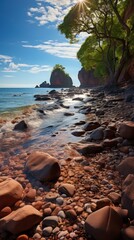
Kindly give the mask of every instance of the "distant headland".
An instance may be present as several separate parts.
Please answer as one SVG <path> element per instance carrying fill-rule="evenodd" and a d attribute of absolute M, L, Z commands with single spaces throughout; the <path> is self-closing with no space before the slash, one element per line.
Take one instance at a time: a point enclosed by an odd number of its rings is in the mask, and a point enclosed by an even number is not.
<path fill-rule="evenodd" d="M 60 64 L 56 64 L 53 69 L 50 78 L 50 83 L 49 83 L 46 81 L 42 82 L 40 85 L 36 85 L 35 88 L 69 88 L 74 87 L 73 85 L 73 81 L 69 74 L 65 72 L 65 68 L 61 65 Z M 93 70 L 87 71 L 83 68 L 78 72 L 78 78 L 80 82 L 80 86 L 78 87 L 86 88 L 93 87 L 102 84 L 102 83 L 99 78 L 95 77 L 94 72 Z"/>

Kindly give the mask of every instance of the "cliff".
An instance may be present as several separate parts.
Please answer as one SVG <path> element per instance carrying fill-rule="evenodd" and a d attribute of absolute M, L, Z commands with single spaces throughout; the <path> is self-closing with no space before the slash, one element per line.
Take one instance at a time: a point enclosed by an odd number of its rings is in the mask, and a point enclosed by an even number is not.
<path fill-rule="evenodd" d="M 98 78 L 94 76 L 94 72 L 93 70 L 87 71 L 83 68 L 78 72 L 78 78 L 80 82 L 80 87 L 85 88 L 93 87 L 99 85 L 100 83 L 99 84 L 99 80 Z"/>
<path fill-rule="evenodd" d="M 50 81 L 50 86 L 56 88 L 69 88 L 73 86 L 73 84 L 72 80 L 70 76 L 60 69 L 54 69 L 51 74 Z"/>

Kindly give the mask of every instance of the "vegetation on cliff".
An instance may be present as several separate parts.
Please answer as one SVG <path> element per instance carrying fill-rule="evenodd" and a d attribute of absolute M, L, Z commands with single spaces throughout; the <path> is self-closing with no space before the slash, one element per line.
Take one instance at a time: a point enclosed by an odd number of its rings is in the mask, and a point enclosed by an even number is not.
<path fill-rule="evenodd" d="M 50 80 L 50 84 L 45 81 L 38 86 L 38 85 L 35 87 L 46 88 L 52 87 L 55 88 L 68 88 L 73 86 L 73 83 L 71 78 L 68 73 L 65 72 L 65 67 L 61 66 L 63 65 L 57 64 L 53 67 L 53 69 L 51 73 Z"/>
<path fill-rule="evenodd" d="M 81 33 L 85 32 L 89 35 L 82 45 L 77 55 L 83 67 L 87 70 L 94 69 L 96 74 L 96 75 L 104 77 L 109 79 L 109 83 L 114 84 L 123 79 L 128 68 L 134 58 L 134 0 L 122 0 L 124 1 L 117 0 L 83 0 L 72 7 L 68 14 L 65 17 L 62 23 L 57 28 L 73 43 L 77 40 L 77 36 Z"/>

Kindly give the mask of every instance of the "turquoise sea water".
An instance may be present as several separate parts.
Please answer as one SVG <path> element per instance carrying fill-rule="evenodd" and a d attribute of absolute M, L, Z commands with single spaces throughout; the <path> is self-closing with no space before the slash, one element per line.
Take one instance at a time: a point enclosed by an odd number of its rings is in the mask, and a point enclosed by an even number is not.
<path fill-rule="evenodd" d="M 37 103 L 34 98 L 34 95 L 37 94 L 46 94 L 53 89 L 47 88 L 0 88 L 0 113 L 6 113 L 10 112 L 15 111 L 15 109 L 22 107 L 28 106 L 30 105 L 37 104 Z"/>

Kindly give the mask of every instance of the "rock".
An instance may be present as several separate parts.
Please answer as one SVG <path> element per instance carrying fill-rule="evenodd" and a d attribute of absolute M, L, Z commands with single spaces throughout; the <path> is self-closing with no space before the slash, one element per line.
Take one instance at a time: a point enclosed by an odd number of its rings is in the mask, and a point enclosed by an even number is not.
<path fill-rule="evenodd" d="M 2 218 L 6 216 L 12 212 L 11 208 L 9 207 L 4 207 L 0 212 L 0 218 Z"/>
<path fill-rule="evenodd" d="M 49 216 L 51 215 L 52 211 L 50 207 L 48 208 L 43 209 L 43 213 L 44 217 Z"/>
<path fill-rule="evenodd" d="M 71 196 L 72 197 L 74 195 L 75 191 L 75 186 L 71 184 L 65 183 L 66 184 L 63 183 L 59 188 L 58 190 L 60 194 L 66 194 L 67 196 Z"/>
<path fill-rule="evenodd" d="M 81 108 L 80 108 L 79 112 L 86 115 L 87 113 L 88 115 L 91 111 L 91 106 L 85 106 Z"/>
<path fill-rule="evenodd" d="M 50 226 L 54 228 L 58 226 L 58 217 L 56 216 L 47 216 L 49 217 L 45 217 L 42 222 L 43 229 L 45 227 L 46 227 Z"/>
<path fill-rule="evenodd" d="M 97 200 L 96 205 L 97 210 L 102 208 L 106 206 L 110 206 L 111 204 L 111 202 L 109 198 L 104 198 Z"/>
<path fill-rule="evenodd" d="M 56 202 L 58 205 L 62 205 L 64 203 L 64 199 L 62 197 L 58 197 L 57 199 L 56 197 Z"/>
<path fill-rule="evenodd" d="M 125 121 L 127 122 L 123 122 L 121 123 L 118 131 L 121 137 L 128 139 L 134 139 L 134 122 L 130 121 Z"/>
<path fill-rule="evenodd" d="M 121 202 L 123 208 L 128 209 L 128 214 L 131 219 L 134 219 L 134 174 L 129 174 L 123 183 L 123 188 Z"/>
<path fill-rule="evenodd" d="M 126 209 L 122 209 L 121 207 L 117 207 L 113 206 L 111 207 L 120 215 L 122 219 L 124 224 L 129 224 L 130 223 L 128 217 L 128 210 Z"/>
<path fill-rule="evenodd" d="M 85 227 L 86 233 L 94 237 L 95 239 L 96 240 L 114 240 L 119 238 L 121 229 L 122 227 L 122 220 L 121 218 L 116 211 L 115 211 L 110 207 L 106 206 L 106 207 L 100 209 L 89 215 L 87 219 L 86 218 Z"/>
<path fill-rule="evenodd" d="M 43 236 L 45 237 L 49 237 L 51 235 L 53 228 L 50 226 L 43 228 Z"/>
<path fill-rule="evenodd" d="M 85 131 L 83 130 L 79 130 L 71 132 L 72 135 L 79 137 L 83 135 L 84 135 Z"/>
<path fill-rule="evenodd" d="M 56 199 L 59 195 L 56 193 L 50 192 L 46 194 L 45 199 L 46 201 L 50 202 L 55 203 Z"/>
<path fill-rule="evenodd" d="M 59 68 L 57 68 L 53 70 L 50 77 L 50 81 L 51 87 L 56 88 L 69 88 L 73 86 L 73 84 L 72 80 L 70 76 L 64 72 L 65 71 Z"/>
<path fill-rule="evenodd" d="M 117 145 L 119 142 L 119 138 L 116 138 L 112 139 L 105 139 L 103 142 L 104 149 L 105 148 L 111 148 L 117 146 Z"/>
<path fill-rule="evenodd" d="M 51 100 L 51 97 L 47 95 L 34 95 L 35 99 L 35 101 L 46 101 Z"/>
<path fill-rule="evenodd" d="M 80 87 L 84 88 L 97 86 L 99 83 L 99 79 L 94 76 L 94 70 L 87 71 L 83 68 L 79 71 L 78 76 L 78 78 L 80 82 Z"/>
<path fill-rule="evenodd" d="M 36 189 L 34 189 L 30 188 L 28 192 L 26 194 L 25 198 L 31 201 L 33 201 L 35 199 L 36 195 Z"/>
<path fill-rule="evenodd" d="M 134 226 L 130 226 L 128 227 L 123 229 L 122 232 L 122 239 L 125 240 L 134 240 Z"/>
<path fill-rule="evenodd" d="M 40 239 L 44 240 L 43 239 L 39 233 L 35 233 L 32 238 L 34 240 L 42 240 Z M 29 238 L 27 239 L 29 240 Z"/>
<path fill-rule="evenodd" d="M 100 127 L 92 131 L 92 133 L 90 135 L 90 139 L 93 140 L 102 140 L 104 136 L 104 132 L 102 127 Z"/>
<path fill-rule="evenodd" d="M 87 122 L 83 127 L 84 130 L 87 131 L 91 131 L 101 126 L 100 125 L 97 121 L 92 122 L 91 120 L 91 122 Z"/>
<path fill-rule="evenodd" d="M 14 126 L 14 130 L 20 131 L 24 131 L 27 130 L 28 127 L 24 120 L 21 121 Z"/>
<path fill-rule="evenodd" d="M 0 220 L 0 231 L 7 231 L 13 234 L 18 234 L 22 232 L 30 229 L 35 225 L 40 222 L 42 218 L 42 214 L 40 212 L 30 205 L 27 205 L 23 207 L 18 209 L 19 210 L 14 211 L 5 217 Z"/>
<path fill-rule="evenodd" d="M 79 144 L 72 144 L 70 145 L 83 155 L 86 156 L 88 156 L 90 154 L 95 154 L 100 152 L 104 149 L 103 148 L 102 144 L 91 143 L 89 144 L 81 144 L 77 143 Z"/>
<path fill-rule="evenodd" d="M 102 109 L 96 109 L 96 116 L 101 116 L 105 114 L 104 110 Z"/>
<path fill-rule="evenodd" d="M 22 199 L 23 195 L 23 189 L 21 185 L 16 181 L 11 178 L 8 179 L 0 183 L 0 210 L 4 208 L 5 207 L 14 205 L 18 200 Z"/>
<path fill-rule="evenodd" d="M 56 158 L 53 157 L 46 153 L 37 151 L 32 153 L 31 153 L 28 158 L 25 168 L 26 171 L 32 175 L 37 179 L 40 181 L 53 181 L 58 179 L 60 175 L 60 167 L 58 162 Z"/>
<path fill-rule="evenodd" d="M 59 211 L 58 216 L 64 219 L 65 219 L 66 216 L 65 215 L 64 211 L 60 210 L 62 211 Z"/>
<path fill-rule="evenodd" d="M 64 116 L 73 116 L 75 114 L 71 112 L 66 112 L 65 111 Z"/>
<path fill-rule="evenodd" d="M 109 199 L 115 204 L 120 204 L 121 202 L 121 195 L 115 192 L 112 192 L 108 194 Z"/>
<path fill-rule="evenodd" d="M 127 157 L 126 159 L 125 157 L 117 167 L 117 169 L 120 173 L 121 174 L 125 176 L 125 177 L 129 174 L 134 174 L 134 157 Z"/>
<path fill-rule="evenodd" d="M 65 210 L 65 214 L 67 218 L 70 222 L 75 222 L 77 219 L 77 215 L 75 211 L 76 210 L 71 209 L 66 211 Z"/>
<path fill-rule="evenodd" d="M 18 236 L 16 240 L 28 240 L 29 238 L 27 235 L 23 234 L 19 236 Z"/>
<path fill-rule="evenodd" d="M 111 129 L 108 128 L 104 130 L 104 139 L 111 139 L 115 138 L 115 131 L 114 131 Z"/>

